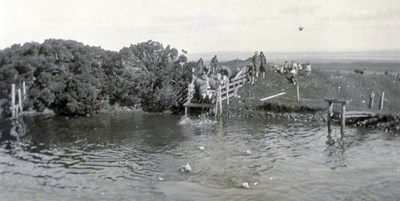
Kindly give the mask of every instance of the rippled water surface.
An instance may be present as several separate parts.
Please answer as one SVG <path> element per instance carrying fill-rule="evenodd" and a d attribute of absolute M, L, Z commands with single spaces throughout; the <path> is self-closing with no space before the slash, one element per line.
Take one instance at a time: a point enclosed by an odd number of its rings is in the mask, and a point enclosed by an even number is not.
<path fill-rule="evenodd" d="M 347 128 L 345 137 L 341 139 L 339 129 L 335 127 L 332 136 L 328 138 L 326 124 L 316 124 L 260 120 L 256 118 L 246 119 L 210 119 L 200 118 L 182 119 L 178 116 L 170 115 L 146 114 L 138 112 L 125 113 L 103 114 L 88 118 L 77 118 L 67 119 L 63 117 L 27 119 L 17 122 L 1 123 L 0 168 L 0 200 L 400 200 L 400 138 L 397 134 Z M 189 173 L 181 172 L 180 168 L 188 162 L 193 170 Z M 250 189 L 245 189 L 240 186 L 247 181 Z"/>

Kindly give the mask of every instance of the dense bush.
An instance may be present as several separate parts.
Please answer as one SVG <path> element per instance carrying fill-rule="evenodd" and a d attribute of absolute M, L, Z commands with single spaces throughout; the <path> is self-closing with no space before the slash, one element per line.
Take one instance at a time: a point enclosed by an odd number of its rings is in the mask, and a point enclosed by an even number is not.
<path fill-rule="evenodd" d="M 82 115 L 95 112 L 115 104 L 126 106 L 132 106 L 140 104 L 145 111 L 158 112 L 169 109 L 175 104 L 175 95 L 186 83 L 190 75 L 190 71 L 185 55 L 179 55 L 177 50 L 169 46 L 165 47 L 160 43 L 152 41 L 132 45 L 128 48 L 124 48 L 118 52 L 107 51 L 97 47 L 88 46 L 75 41 L 50 39 L 41 43 L 27 43 L 21 46 L 15 45 L 0 51 L 0 99 L 9 99 L 11 83 L 19 83 L 26 81 L 29 94 L 29 100 L 26 107 L 32 107 L 38 111 L 49 108 L 61 114 L 72 115 Z M 8 103 L 2 107 L 9 107 Z"/>

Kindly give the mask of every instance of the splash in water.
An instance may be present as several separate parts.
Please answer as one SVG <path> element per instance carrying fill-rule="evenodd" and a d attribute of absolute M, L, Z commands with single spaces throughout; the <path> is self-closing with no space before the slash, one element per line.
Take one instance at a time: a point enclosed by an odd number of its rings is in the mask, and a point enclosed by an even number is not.
<path fill-rule="evenodd" d="M 199 115 L 198 118 L 191 119 L 187 116 L 184 116 L 180 119 L 179 124 L 182 125 L 186 125 L 201 126 L 214 125 L 217 121 L 210 119 L 211 118 L 207 115 L 201 114 L 203 115 Z"/>

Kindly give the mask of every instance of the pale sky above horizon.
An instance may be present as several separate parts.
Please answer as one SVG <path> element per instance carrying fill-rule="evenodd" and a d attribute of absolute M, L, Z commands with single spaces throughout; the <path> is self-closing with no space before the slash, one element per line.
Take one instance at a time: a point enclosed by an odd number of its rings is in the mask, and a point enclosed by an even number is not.
<path fill-rule="evenodd" d="M 400 0 L 394 0 L 272 0 L 227 0 L 223 1 L 213 0 L 91 0 L 0 0 L 0 50 L 16 43 L 39 42 L 49 38 L 70 39 L 94 46 L 100 46 L 105 49 L 118 51 L 125 46 L 149 40 L 154 40 L 181 49 L 187 50 L 191 53 L 227 51 L 246 51 L 261 50 L 268 52 L 351 51 L 400 50 Z M 298 26 L 304 26 L 303 32 L 298 30 Z"/>

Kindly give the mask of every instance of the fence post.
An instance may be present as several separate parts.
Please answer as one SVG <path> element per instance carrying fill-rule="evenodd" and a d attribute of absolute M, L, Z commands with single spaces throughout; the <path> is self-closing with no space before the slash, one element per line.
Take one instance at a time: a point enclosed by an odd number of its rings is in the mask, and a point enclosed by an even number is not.
<path fill-rule="evenodd" d="M 328 114 L 327 120 L 328 128 L 328 132 L 330 135 L 331 131 L 331 118 L 333 110 L 333 102 L 327 102 L 329 103 Z"/>
<path fill-rule="evenodd" d="M 218 90 L 219 96 L 219 101 L 220 113 L 222 116 L 222 93 L 221 86 L 219 86 Z"/>
<path fill-rule="evenodd" d="M 238 85 L 237 80 L 233 81 L 235 82 L 234 87 L 234 96 L 237 97 Z"/>
<path fill-rule="evenodd" d="M 214 115 L 217 116 L 218 112 L 219 97 L 219 92 L 218 91 L 219 85 L 218 88 L 216 90 L 216 94 L 215 95 L 216 101 L 214 111 Z"/>
<path fill-rule="evenodd" d="M 342 108 L 341 123 L 341 134 L 343 137 L 345 124 L 346 114 L 346 110 L 345 105 L 347 104 L 343 103 L 342 104 Z"/>
<path fill-rule="evenodd" d="M 229 78 L 227 78 L 226 85 L 226 93 L 227 105 L 229 105 Z"/>
<path fill-rule="evenodd" d="M 299 85 L 296 85 L 297 89 L 297 102 L 300 102 L 300 98 L 299 89 Z"/>
<path fill-rule="evenodd" d="M 242 85 L 244 85 L 245 81 L 244 71 L 243 70 L 241 75 L 242 77 Z"/>
<path fill-rule="evenodd" d="M 369 108 L 373 108 L 374 103 L 375 93 L 373 92 L 371 92 L 370 97 L 370 101 Z"/>
<path fill-rule="evenodd" d="M 380 103 L 380 108 L 378 109 L 382 110 L 383 109 L 384 99 L 385 94 L 386 93 L 382 92 Z"/>

